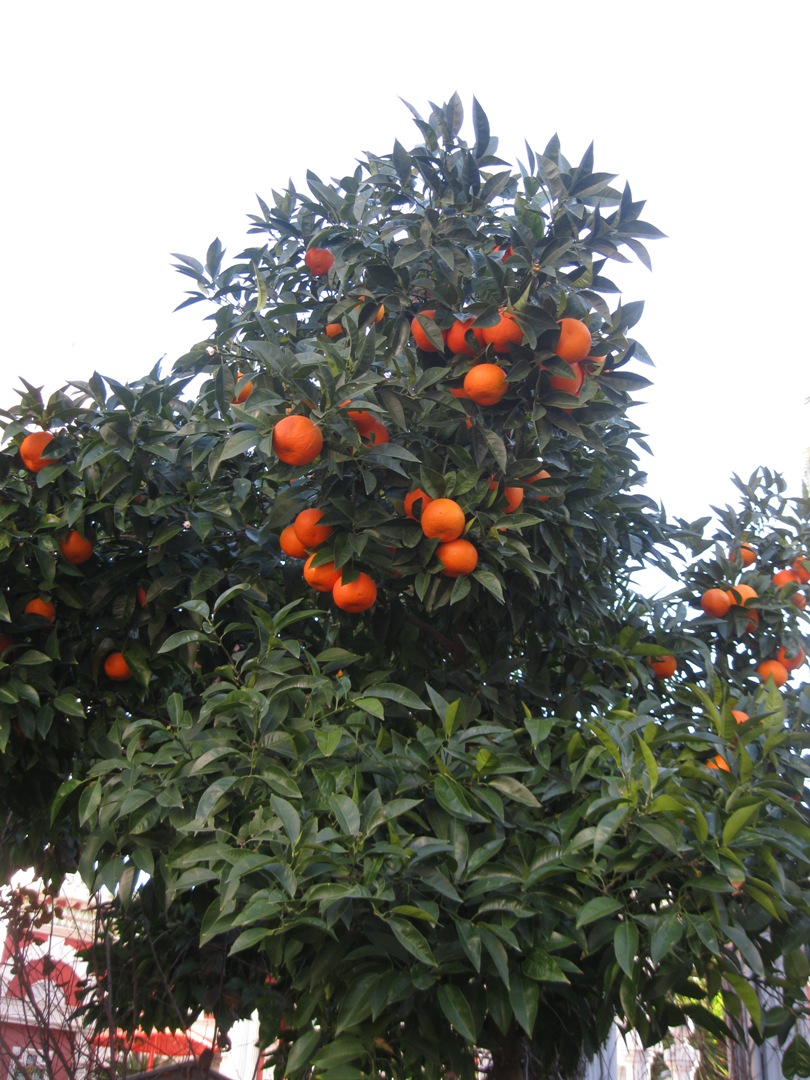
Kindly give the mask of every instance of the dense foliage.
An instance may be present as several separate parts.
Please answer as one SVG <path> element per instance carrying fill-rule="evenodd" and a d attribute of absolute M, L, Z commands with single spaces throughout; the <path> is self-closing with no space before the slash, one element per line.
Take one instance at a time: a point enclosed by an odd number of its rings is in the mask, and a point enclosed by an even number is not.
<path fill-rule="evenodd" d="M 641 436 L 628 414 L 649 357 L 629 334 L 643 307 L 619 301 L 605 264 L 634 255 L 648 265 L 643 205 L 594 168 L 591 150 L 573 167 L 554 140 L 515 173 L 499 157 L 483 111 L 473 104 L 474 144 L 461 139 L 462 106 L 457 98 L 417 122 L 423 143 L 365 159 L 350 177 L 275 194 L 250 221 L 255 242 L 230 266 L 216 240 L 204 261 L 177 257 L 194 286 L 187 303 L 212 302 L 213 333 L 173 366 L 127 386 L 97 374 L 44 400 L 32 386 L 7 413 L 0 467 L 0 617 L 7 625 L 0 669 L 0 783 L 3 869 L 34 863 L 50 878 L 78 865 L 89 884 L 118 890 L 119 939 L 90 1010 L 103 1015 L 109 986 L 128 987 L 115 1009 L 120 1026 L 173 1026 L 205 1006 L 226 1027 L 258 1006 L 264 1039 L 285 1077 L 472 1076 L 475 1046 L 492 1052 L 497 1076 L 512 1076 L 526 1053 L 536 1076 L 570 1071 L 603 1040 L 615 1015 L 652 1041 L 686 1017 L 722 1032 L 708 1004 L 722 989 L 731 1025 L 784 1039 L 806 1006 L 809 830 L 804 790 L 808 700 L 796 677 L 781 689 L 756 677 L 758 661 L 800 643 L 799 582 L 776 587 L 770 575 L 810 551 L 806 502 L 785 499 L 779 479 L 764 473 L 741 486 L 742 510 L 723 510 L 717 537 L 704 539 L 705 522 L 672 524 L 642 491 Z M 363 614 L 346 614 L 308 584 L 278 538 L 300 511 L 313 506 L 333 530 L 314 561 L 375 579 L 377 602 Z M 480 561 L 472 573 L 449 578 L 405 497 L 414 488 L 459 503 Z M 284 464 L 274 451 L 273 430 L 288 415 L 311 418 L 324 438 L 321 455 L 302 465 Z M 509 387 L 492 406 L 465 397 L 462 378 L 479 361 L 503 367 Z M 462 311 L 483 331 L 500 326 L 506 310 L 521 332 L 506 348 L 446 336 Z M 745 581 L 759 596 L 718 619 L 699 612 L 701 592 Z M 649 604 L 631 588 L 633 572 L 652 563 L 677 580 L 675 597 Z M 558 356 L 561 318 L 586 324 L 591 346 L 581 364 Z M 20 464 L 19 445 L 35 424 L 54 433 L 40 472 Z M 73 529 L 94 545 L 86 562 L 68 562 L 59 545 Z M 664 651 L 678 658 L 676 675 L 658 680 L 648 661 Z M 762 1011 L 754 986 L 778 987 L 780 1007 Z M 33 597 L 55 604 L 54 622 L 24 610 Z M 756 547 L 757 562 L 741 576 L 741 541 Z M 104 662 L 123 652 L 123 677 L 109 678 Z M 790 1063 L 801 1068 L 806 1046 L 795 1042 Z M 582 386 L 558 387 L 578 366 Z"/>

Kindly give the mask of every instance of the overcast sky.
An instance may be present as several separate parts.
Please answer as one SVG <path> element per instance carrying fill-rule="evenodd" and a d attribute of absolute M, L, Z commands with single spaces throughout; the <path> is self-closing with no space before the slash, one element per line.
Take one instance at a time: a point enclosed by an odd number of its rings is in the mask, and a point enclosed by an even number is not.
<path fill-rule="evenodd" d="M 202 257 L 216 235 L 234 257 L 246 241 L 246 215 L 255 211 L 255 197 L 302 180 L 308 167 L 327 179 L 348 173 L 361 151 L 390 152 L 395 137 L 412 146 L 420 136 L 399 96 L 426 112 L 458 90 L 470 117 L 473 94 L 481 101 L 507 160 L 523 156 L 523 139 L 539 150 L 557 130 L 567 157 L 577 159 L 594 139 L 597 170 L 617 172 L 648 205 L 644 216 L 669 235 L 652 246 L 654 271 L 616 271 L 627 300 L 644 299 L 648 306 L 635 332 L 655 360 L 654 382 L 634 416 L 653 444 L 648 491 L 674 515 L 697 516 L 735 498 L 729 474 L 747 475 L 760 464 L 782 472 L 797 494 L 809 439 L 806 325 L 808 226 L 806 186 L 806 46 L 810 21 L 804 5 L 707 2 L 670 5 L 636 2 L 391 5 L 213 3 L 208 0 L 143 0 L 137 5 L 46 2 L 6 5 L 0 26 L 4 164 L 0 177 L 2 240 L 0 278 L 5 342 L 0 402 L 13 403 L 19 374 L 50 389 L 97 371 L 122 379 L 141 376 L 163 356 L 169 362 L 208 334 L 201 307 L 173 315 L 187 282 L 170 269 L 170 251 Z"/>

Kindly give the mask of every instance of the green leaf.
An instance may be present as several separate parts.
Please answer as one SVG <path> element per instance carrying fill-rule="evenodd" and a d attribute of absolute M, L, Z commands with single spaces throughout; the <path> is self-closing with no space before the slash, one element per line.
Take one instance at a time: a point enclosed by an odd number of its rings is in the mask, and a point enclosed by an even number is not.
<path fill-rule="evenodd" d="M 626 919 L 617 925 L 614 934 L 613 942 L 616 959 L 620 967 L 629 977 L 633 978 L 638 962 L 637 958 L 639 941 L 639 932 L 636 924 L 628 919 Z"/>
<path fill-rule="evenodd" d="M 209 785 L 199 800 L 195 816 L 196 821 L 203 825 L 209 819 L 220 802 L 239 779 L 234 776 L 221 777 Z"/>
<path fill-rule="evenodd" d="M 320 1032 L 315 1030 L 309 1030 L 294 1040 L 287 1061 L 285 1075 L 290 1080 L 296 1080 L 311 1066 L 313 1057 L 320 1040 Z"/>
<path fill-rule="evenodd" d="M 75 695 L 67 692 L 59 695 L 53 700 L 53 707 L 58 711 L 63 713 L 68 716 L 80 718 L 86 717 L 85 710 L 81 703 Z"/>
<path fill-rule="evenodd" d="M 492 778 L 487 785 L 499 791 L 503 794 L 517 802 L 534 807 L 539 807 L 541 804 L 527 787 L 512 777 L 503 777 L 500 776 Z"/>
<path fill-rule="evenodd" d="M 456 780 L 450 777 L 442 775 L 437 775 L 434 780 L 434 793 L 440 806 L 455 818 L 469 821 L 478 818 L 474 814 L 463 790 Z"/>
<path fill-rule="evenodd" d="M 593 899 L 584 905 L 577 916 L 576 927 L 579 928 L 616 913 L 622 906 L 618 901 L 610 897 L 600 896 Z"/>
<path fill-rule="evenodd" d="M 740 808 L 732 813 L 724 825 L 722 837 L 722 842 L 724 846 L 729 845 L 739 832 L 756 817 L 763 804 L 760 800 L 759 802 Z"/>
<path fill-rule="evenodd" d="M 413 956 L 422 963 L 432 967 L 438 967 L 437 962 L 424 935 L 407 921 L 396 918 L 388 918 L 385 923 L 391 930 L 400 944 Z"/>
<path fill-rule="evenodd" d="M 661 917 L 651 936 L 651 942 L 650 955 L 653 962 L 657 964 L 676 946 L 683 936 L 683 925 L 676 913 L 671 913 Z"/>
<path fill-rule="evenodd" d="M 194 630 L 184 630 L 171 635 L 160 647 L 157 651 L 158 655 L 170 652 L 179 647 L 195 642 L 208 642 L 208 637 L 204 633 Z"/>
<path fill-rule="evenodd" d="M 510 979 L 509 999 L 514 1011 L 515 1019 L 526 1034 L 531 1037 L 533 1033 L 539 1005 L 539 988 L 536 983 L 529 979 L 525 979 L 520 971 L 512 969 Z"/>
<path fill-rule="evenodd" d="M 342 832 L 349 835 L 356 836 L 360 829 L 361 820 L 359 807 L 352 799 L 345 795 L 337 794 L 329 797 L 329 804 L 337 820 Z"/>
<path fill-rule="evenodd" d="M 444 982 L 439 985 L 437 995 L 440 1007 L 445 1016 L 451 1024 L 469 1044 L 474 1045 L 478 1035 L 472 1010 L 465 995 L 458 987 L 451 983 Z"/>

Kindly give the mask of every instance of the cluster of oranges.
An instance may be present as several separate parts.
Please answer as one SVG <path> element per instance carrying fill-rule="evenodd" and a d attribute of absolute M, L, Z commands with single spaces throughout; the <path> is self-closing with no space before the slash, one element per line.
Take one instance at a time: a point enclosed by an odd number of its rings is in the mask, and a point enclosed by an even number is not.
<path fill-rule="evenodd" d="M 464 376 L 463 386 L 450 389 L 452 395 L 485 407 L 499 404 L 508 389 L 508 375 L 502 364 L 479 359 L 488 348 L 501 357 L 524 342 L 524 332 L 513 312 L 503 309 L 493 327 L 476 327 L 474 317 L 457 315 L 448 329 L 440 330 L 434 321 L 435 308 L 421 311 L 411 322 L 411 334 L 417 347 L 427 353 L 437 353 L 442 346 L 455 355 L 477 359 Z M 317 526 L 322 531 L 314 534 L 309 526 L 323 515 L 321 510 L 307 509 L 281 532 L 280 545 L 290 558 L 305 559 L 304 578 L 314 589 L 331 593 L 342 610 L 363 611 L 374 603 L 377 591 L 368 575 L 361 573 L 346 585 L 335 565 L 314 551 L 331 534 L 331 526 Z M 449 498 L 433 499 L 419 488 L 407 493 L 404 502 L 405 516 L 419 523 L 426 538 L 440 541 L 434 551 L 445 576 L 458 577 L 474 573 L 480 556 L 474 544 L 462 535 L 468 525 L 460 504 Z M 307 416 L 293 413 L 276 422 L 272 435 L 272 450 L 279 460 L 296 468 L 314 463 L 325 445 L 320 427 Z M 556 374 L 551 377 L 551 388 L 577 396 L 586 378 L 582 363 L 590 359 L 601 366 L 605 357 L 591 357 L 592 337 L 586 322 L 572 317 L 559 320 L 560 333 L 554 352 L 571 367 L 570 376 Z M 381 421 L 367 409 L 351 409 L 351 400 L 340 403 L 366 446 L 377 446 L 389 442 L 389 432 Z M 504 487 L 505 514 L 516 511 L 524 500 L 524 488 L 514 485 Z M 544 468 L 522 482 L 528 485 L 551 477 Z M 338 322 L 326 325 L 327 337 L 337 337 L 343 330 Z M 317 273 L 315 259 L 304 260 L 312 273 Z M 374 321 L 381 319 L 385 308 L 380 304 Z M 494 479 L 490 485 L 493 490 L 499 485 Z M 541 494 L 538 501 L 546 501 L 549 497 Z"/>
<path fill-rule="evenodd" d="M 286 527 L 280 535 L 280 547 L 290 558 L 305 559 L 303 570 L 304 579 L 316 591 L 332 594 L 336 606 L 345 612 L 356 613 L 366 611 L 375 603 L 377 596 L 377 586 L 368 574 L 363 572 L 345 579 L 342 571 L 336 568 L 334 562 L 319 557 L 317 550 L 333 533 L 332 526 L 320 524 L 325 512 L 317 508 L 307 508 L 299 513 L 292 524 Z"/>
<path fill-rule="evenodd" d="M 759 626 L 761 616 L 754 605 L 759 598 L 757 591 L 747 582 L 741 581 L 727 588 L 716 586 L 706 589 L 699 598 L 698 605 L 707 616 L 716 619 L 733 618 L 737 623 L 736 612 L 744 613 L 742 634 L 753 634 Z M 757 673 L 762 684 L 771 680 L 776 687 L 783 687 L 792 673 L 806 662 L 806 652 L 799 644 L 792 649 L 782 643 L 773 656 L 761 661 L 757 667 Z M 806 608 L 807 597 L 800 587 L 810 582 L 810 558 L 802 556 L 795 559 L 790 567 L 774 573 L 770 582 L 780 592 L 782 601 L 789 600 L 800 612 Z M 665 654 L 649 661 L 656 678 L 664 679 L 674 675 L 679 668 L 676 656 Z M 738 552 L 730 552 L 729 557 L 731 562 L 739 561 L 744 569 L 755 565 L 757 555 L 751 544 L 741 543 Z M 710 768 L 728 771 L 729 767 L 722 755 L 717 755 L 706 763 Z M 741 710 L 731 710 L 738 725 L 746 722 L 750 716 Z"/>
<path fill-rule="evenodd" d="M 50 465 L 58 463 L 59 459 L 43 457 L 44 452 L 54 439 L 53 433 L 44 430 L 30 433 L 22 439 L 19 450 L 22 462 L 30 472 L 37 474 Z M 76 529 L 71 529 L 59 542 L 59 549 L 64 560 L 71 565 L 82 565 L 91 559 L 95 550 L 94 544 Z M 133 675 L 122 652 L 116 651 L 107 656 L 103 665 L 106 676 L 114 681 L 126 681 Z M 25 614 L 43 620 L 47 626 L 53 625 L 56 619 L 56 609 L 51 601 L 36 597 L 27 602 L 23 609 Z M 0 654 L 4 653 L 13 643 L 6 635 L 0 635 Z M 145 608 L 145 591 L 138 588 L 138 602 Z M 141 593 L 144 599 L 141 603 Z"/>

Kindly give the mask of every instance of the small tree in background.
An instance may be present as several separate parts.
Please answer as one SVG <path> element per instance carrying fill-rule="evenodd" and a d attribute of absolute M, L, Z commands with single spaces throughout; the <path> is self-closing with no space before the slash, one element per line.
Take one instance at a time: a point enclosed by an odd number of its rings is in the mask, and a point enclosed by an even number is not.
<path fill-rule="evenodd" d="M 785 499 L 779 479 L 764 472 L 742 486 L 742 510 L 724 510 L 714 544 L 702 536 L 708 521 L 672 524 L 643 492 L 636 448 L 645 444 L 628 414 L 648 356 L 630 334 L 643 305 L 618 301 L 605 264 L 634 255 L 648 265 L 643 205 L 594 168 L 591 149 L 572 167 L 554 140 L 513 174 L 474 102 L 474 143 L 463 140 L 460 100 L 415 117 L 423 143 L 365 159 L 350 177 L 275 194 L 251 220 L 256 243 L 229 266 L 215 240 L 204 263 L 178 257 L 195 288 L 186 302 L 213 301 L 213 334 L 173 366 L 127 386 L 98 374 L 43 401 L 32 386 L 6 415 L 0 519 L 6 634 L 0 719 L 5 866 L 35 864 L 51 878 L 78 864 L 87 882 L 116 890 L 120 919 L 105 971 L 130 972 L 135 998 L 115 1011 L 122 1027 L 172 1026 L 206 1008 L 223 1028 L 256 1008 L 279 1075 L 329 1080 L 474 1074 L 476 1046 L 491 1051 L 494 1078 L 571 1074 L 603 1041 L 615 1016 L 650 1043 L 687 1018 L 721 1035 L 728 1030 L 707 1005 L 722 990 L 732 1030 L 747 1008 L 754 1037 L 787 1039 L 806 1005 L 808 907 L 804 745 L 808 702 L 801 688 L 756 674 L 761 660 L 798 657 L 808 504 Z M 634 571 L 650 563 L 679 581 L 675 599 L 648 604 L 631 588 Z M 730 599 L 723 614 L 702 614 L 699 600 L 712 587 Z M 787 1069 L 805 1070 L 808 1046 L 792 1042 Z M 777 988 L 779 1007 L 762 1011 L 756 984 Z M 707 557 L 678 570 L 679 550 Z M 54 437 L 25 443 L 36 424 Z M 92 1007 L 104 1017 L 103 981 Z M 785 567 L 796 579 L 771 581 Z"/>

